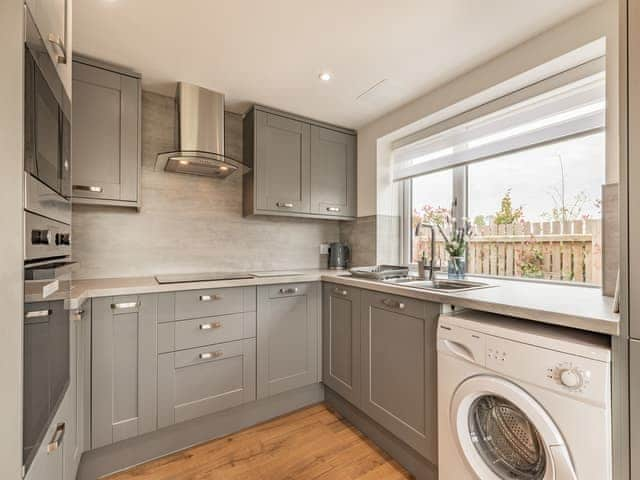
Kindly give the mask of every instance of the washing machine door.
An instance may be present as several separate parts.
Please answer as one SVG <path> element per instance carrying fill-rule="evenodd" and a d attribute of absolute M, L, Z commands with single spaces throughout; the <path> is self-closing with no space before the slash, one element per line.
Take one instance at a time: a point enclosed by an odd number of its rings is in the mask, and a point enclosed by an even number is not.
<path fill-rule="evenodd" d="M 505 379 L 487 375 L 480 375 L 467 380 L 458 387 L 452 399 L 450 421 L 453 434 L 457 441 L 461 453 L 471 471 L 481 480 L 578 480 L 568 451 L 561 434 L 553 421 L 536 400 L 520 387 Z"/>

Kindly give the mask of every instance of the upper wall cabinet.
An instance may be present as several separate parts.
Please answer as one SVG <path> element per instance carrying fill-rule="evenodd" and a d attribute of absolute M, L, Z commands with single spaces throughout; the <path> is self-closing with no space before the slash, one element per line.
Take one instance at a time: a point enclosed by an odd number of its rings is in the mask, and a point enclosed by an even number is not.
<path fill-rule="evenodd" d="M 26 0 L 26 4 L 30 11 L 47 48 L 49 54 L 54 63 L 69 97 L 71 97 L 72 71 L 71 53 L 72 49 L 71 40 L 71 8 L 72 0 Z"/>
<path fill-rule="evenodd" d="M 139 191 L 141 150 L 141 99 L 140 76 L 91 61 L 75 59 L 73 73 L 73 166 L 72 178 L 74 203 L 81 203 L 139 207 Z"/>
<path fill-rule="evenodd" d="M 317 218 L 353 219 L 356 215 L 356 136 L 354 131 L 328 125 L 261 106 L 255 106 L 244 118 L 244 149 L 245 161 L 252 169 L 244 178 L 244 215 L 280 215 Z"/>

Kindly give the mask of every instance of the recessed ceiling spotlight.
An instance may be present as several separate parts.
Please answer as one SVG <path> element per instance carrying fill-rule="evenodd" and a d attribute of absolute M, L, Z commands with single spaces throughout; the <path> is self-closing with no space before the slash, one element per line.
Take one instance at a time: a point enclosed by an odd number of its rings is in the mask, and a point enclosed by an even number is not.
<path fill-rule="evenodd" d="M 190 162 L 187 160 L 179 160 L 179 163 L 182 165 L 189 165 Z"/>
<path fill-rule="evenodd" d="M 332 76 L 329 72 L 324 72 L 319 75 L 319 79 L 326 82 L 327 81 L 331 80 Z"/>
<path fill-rule="evenodd" d="M 228 171 L 229 169 L 229 167 L 225 166 L 219 166 L 219 170 L 222 171 Z"/>

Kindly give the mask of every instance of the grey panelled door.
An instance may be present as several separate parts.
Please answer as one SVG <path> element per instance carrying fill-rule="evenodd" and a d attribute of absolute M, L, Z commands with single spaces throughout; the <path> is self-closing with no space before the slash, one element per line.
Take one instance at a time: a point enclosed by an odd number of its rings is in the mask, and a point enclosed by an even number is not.
<path fill-rule="evenodd" d="M 138 198 L 139 130 L 140 100 L 139 79 L 74 61 L 73 70 L 73 191 L 74 197 L 85 198 L 136 202 Z"/>
<path fill-rule="evenodd" d="M 363 292 L 362 297 L 362 408 L 368 415 L 427 458 L 432 463 L 437 464 L 436 387 L 436 327 L 440 309 L 438 304 L 371 292 Z"/>
<path fill-rule="evenodd" d="M 320 381 L 318 357 L 320 318 L 320 283 L 304 283 L 258 287 L 257 322 L 257 399 L 263 398 Z"/>
<path fill-rule="evenodd" d="M 309 192 L 310 188 L 310 125 L 302 122 L 277 115 L 257 110 L 255 114 L 256 127 L 256 155 L 259 160 L 255 162 L 255 169 L 257 204 L 257 209 L 286 212 L 308 213 L 310 206 Z"/>
<path fill-rule="evenodd" d="M 311 130 L 311 191 L 310 195 L 311 213 L 326 215 L 356 217 L 356 136 L 321 127 L 312 125 Z"/>
<path fill-rule="evenodd" d="M 361 327 L 360 308 L 361 294 L 357 288 L 327 283 L 323 287 L 323 323 L 322 327 L 323 335 L 323 383 L 356 406 L 360 406 L 361 386 Z"/>
<path fill-rule="evenodd" d="M 156 430 L 156 380 L 157 376 L 156 327 L 157 295 L 152 295 L 136 296 L 112 297 L 94 299 L 92 307 L 92 448 L 96 448 L 148 432 Z"/>
<path fill-rule="evenodd" d="M 252 338 L 167 353 L 158 356 L 158 428 L 163 427 L 223 410 L 255 400 L 256 396 L 256 341 Z"/>

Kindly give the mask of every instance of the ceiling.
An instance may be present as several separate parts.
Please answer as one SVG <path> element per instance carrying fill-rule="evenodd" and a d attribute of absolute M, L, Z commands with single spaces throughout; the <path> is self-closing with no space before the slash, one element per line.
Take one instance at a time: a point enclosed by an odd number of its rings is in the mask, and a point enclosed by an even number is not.
<path fill-rule="evenodd" d="M 599 2 L 595 0 L 424 0 L 272 0 L 191 0 L 169 1 L 147 0 L 74 0 L 73 51 L 137 70 L 143 74 L 143 88 L 168 95 L 175 94 L 175 81 L 188 81 L 226 94 L 227 110 L 244 113 L 252 102 L 259 103 L 348 127 L 358 128 L 558 23 Z M 329 82 L 322 82 L 317 76 L 326 70 L 334 76 Z"/>

